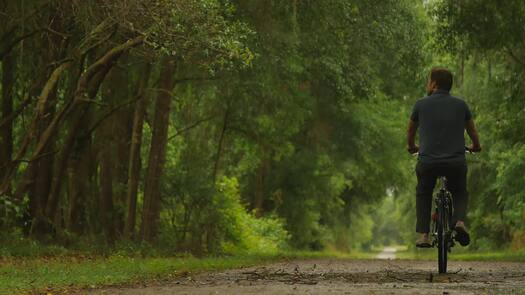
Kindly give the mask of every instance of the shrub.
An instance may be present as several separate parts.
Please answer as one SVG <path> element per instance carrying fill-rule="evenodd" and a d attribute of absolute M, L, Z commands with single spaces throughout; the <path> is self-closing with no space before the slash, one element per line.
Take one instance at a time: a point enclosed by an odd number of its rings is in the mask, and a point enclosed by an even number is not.
<path fill-rule="evenodd" d="M 283 221 L 273 216 L 269 216 L 261 218 L 257 218 L 252 214 L 246 211 L 240 200 L 240 196 L 237 179 L 224 177 L 217 183 L 217 191 L 213 198 L 212 205 L 208 208 L 210 219 L 210 231 L 207 236 L 214 240 L 208 240 L 208 249 L 215 252 L 236 253 L 274 253 L 287 247 L 289 236 L 284 227 Z"/>

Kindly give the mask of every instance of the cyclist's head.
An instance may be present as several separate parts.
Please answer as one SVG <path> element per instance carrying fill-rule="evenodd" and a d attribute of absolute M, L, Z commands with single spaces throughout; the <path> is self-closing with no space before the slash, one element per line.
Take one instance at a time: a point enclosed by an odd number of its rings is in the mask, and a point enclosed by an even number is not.
<path fill-rule="evenodd" d="M 427 91 L 430 96 L 435 89 L 440 89 L 448 91 L 452 88 L 453 80 L 453 75 L 447 68 L 436 67 L 431 70 L 428 81 L 427 86 Z"/>

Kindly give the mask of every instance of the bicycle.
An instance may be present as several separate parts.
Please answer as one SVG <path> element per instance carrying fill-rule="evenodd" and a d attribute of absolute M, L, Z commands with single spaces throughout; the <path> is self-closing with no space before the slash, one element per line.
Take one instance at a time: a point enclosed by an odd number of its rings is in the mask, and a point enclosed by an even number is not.
<path fill-rule="evenodd" d="M 432 215 L 432 238 L 433 236 L 432 246 L 438 248 L 438 267 L 439 273 L 447 273 L 447 265 L 448 253 L 451 252 L 451 248 L 455 245 L 452 233 L 453 231 L 451 227 L 453 212 L 452 197 L 447 188 L 447 181 L 446 177 L 440 177 L 441 186 L 435 198 L 436 209 Z"/>
<path fill-rule="evenodd" d="M 437 247 L 438 251 L 438 269 L 439 273 L 446 273 L 447 271 L 448 253 L 450 253 L 452 248 L 455 244 L 453 233 L 452 218 L 454 211 L 451 192 L 447 188 L 447 180 L 445 176 L 439 177 L 440 187 L 434 198 L 435 202 L 435 210 L 432 216 L 431 232 L 432 234 L 432 247 Z M 465 152 L 470 154 L 474 153 L 467 147 L 465 147 Z"/>

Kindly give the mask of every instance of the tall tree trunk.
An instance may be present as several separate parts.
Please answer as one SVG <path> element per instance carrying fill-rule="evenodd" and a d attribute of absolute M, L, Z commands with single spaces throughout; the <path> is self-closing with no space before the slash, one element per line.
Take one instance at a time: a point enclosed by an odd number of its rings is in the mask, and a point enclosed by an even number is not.
<path fill-rule="evenodd" d="M 456 81 L 457 87 L 461 87 L 463 85 L 464 79 L 464 73 L 466 56 L 465 49 L 462 48 L 460 51 L 459 58 L 459 73 L 458 73 Z"/>
<path fill-rule="evenodd" d="M 90 107 L 85 114 L 76 129 L 73 146 L 69 157 L 65 161 L 64 165 L 68 166 L 69 173 L 68 178 L 68 195 L 67 210 L 65 218 L 66 224 L 66 228 L 73 233 L 81 234 L 83 232 L 82 221 L 84 204 L 90 199 L 90 174 L 91 166 L 90 164 L 93 160 L 93 148 L 92 137 L 89 131 L 89 127 L 93 116 L 93 112 Z"/>
<path fill-rule="evenodd" d="M 79 110 L 74 116 L 67 135 L 64 141 L 62 149 L 54 168 L 53 179 L 49 196 L 45 210 L 45 215 L 49 223 L 55 220 L 55 215 L 58 209 L 60 195 L 65 174 L 68 164 L 70 155 L 72 152 L 78 135 L 77 133 L 83 124 L 82 123 L 87 112 L 87 110 Z"/>
<path fill-rule="evenodd" d="M 214 183 L 215 183 L 219 168 L 221 157 L 223 146 L 226 131 L 227 131 L 228 126 L 228 122 L 229 108 L 227 108 L 224 114 L 222 127 L 217 148 L 216 156 L 215 161 L 213 173 L 213 179 Z"/>
<path fill-rule="evenodd" d="M 112 158 L 116 159 L 112 161 L 113 197 L 114 205 L 112 215 L 116 232 L 121 235 L 123 232 L 125 221 L 126 194 L 130 148 L 131 143 L 133 120 L 133 109 L 130 103 L 121 108 L 107 120 L 108 124 L 107 129 L 112 131 L 108 135 L 108 142 L 112 142 L 107 146 L 112 148 Z M 113 67 L 107 77 L 106 82 L 103 86 L 103 94 L 107 99 L 110 106 L 115 107 L 126 103 L 131 98 L 128 90 L 130 82 L 128 71 L 121 66 L 126 66 L 127 58 L 125 54 L 119 61 L 120 66 Z"/>
<path fill-rule="evenodd" d="M 489 56 L 487 63 L 487 73 L 488 79 L 487 83 L 489 86 L 492 81 L 492 62 L 490 57 Z"/>
<path fill-rule="evenodd" d="M 157 223 L 159 218 L 161 197 L 160 194 L 160 182 L 163 172 L 166 150 L 170 110 L 174 80 L 175 64 L 166 57 L 161 66 L 160 81 L 159 85 L 160 89 L 155 104 L 155 116 L 153 124 L 153 131 L 151 143 L 145 187 L 143 213 L 141 233 L 142 239 L 152 242 L 155 239 L 157 231 Z"/>
<path fill-rule="evenodd" d="M 100 165 L 100 172 L 99 176 L 100 182 L 99 214 L 102 228 L 106 241 L 110 242 L 114 241 L 116 235 L 122 233 L 124 224 L 125 190 L 128 170 L 127 168 L 129 156 L 129 146 L 131 139 L 131 123 L 128 122 L 130 115 L 129 107 L 125 107 L 120 109 L 102 122 L 101 127 L 97 132 L 97 142 Z M 126 71 L 116 66 L 111 69 L 105 82 L 102 87 L 102 95 L 110 107 L 115 107 L 129 99 L 127 90 L 129 81 Z"/>
<path fill-rule="evenodd" d="M 9 117 L 13 111 L 13 91 L 15 80 L 15 74 L 16 62 L 13 55 L 6 55 L 2 60 L 2 99 L 1 106 L 0 121 Z M 11 163 L 13 151 L 13 126 L 11 121 L 0 127 L 0 182 L 1 184 L 6 176 L 7 178 L 7 168 Z M 7 192 L 10 193 L 10 187 Z"/>
<path fill-rule="evenodd" d="M 145 93 L 151 69 L 151 65 L 147 64 L 143 75 L 140 84 L 137 94 L 139 98 L 135 105 L 133 124 L 131 145 L 129 154 L 128 177 L 127 188 L 126 211 L 126 219 L 124 231 L 125 238 L 133 239 L 136 220 L 136 212 L 137 196 L 140 177 L 141 161 L 140 155 L 143 131 L 143 126 L 147 103 Z"/>
<path fill-rule="evenodd" d="M 254 194 L 254 198 L 252 202 L 252 207 L 255 211 L 256 216 L 261 217 L 264 212 L 263 204 L 264 202 L 265 185 L 265 181 L 268 171 L 269 164 L 269 160 L 267 160 L 266 155 L 263 154 L 263 158 L 259 164 L 259 166 L 256 171 L 255 180 Z"/>
<path fill-rule="evenodd" d="M 112 169 L 113 165 L 112 162 L 111 149 L 107 148 L 100 151 L 100 204 L 100 209 L 99 213 L 101 225 L 107 242 L 111 242 L 114 241 L 115 235 L 115 220 L 113 217 L 114 210 L 113 199 L 113 180 Z"/>

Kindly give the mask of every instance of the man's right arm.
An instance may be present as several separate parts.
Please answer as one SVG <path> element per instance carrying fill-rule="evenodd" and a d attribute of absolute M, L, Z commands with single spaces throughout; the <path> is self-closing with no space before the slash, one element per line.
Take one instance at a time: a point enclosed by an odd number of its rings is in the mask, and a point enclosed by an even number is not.
<path fill-rule="evenodd" d="M 472 145 L 468 148 L 473 152 L 480 152 L 481 150 L 481 146 L 479 141 L 479 137 L 473 120 L 471 119 L 467 121 L 465 129 L 466 129 L 467 133 L 471 139 L 472 141 Z"/>
<path fill-rule="evenodd" d="M 418 103 L 417 103 L 413 106 L 409 121 L 407 131 L 407 151 L 412 154 L 418 152 L 419 148 L 415 143 L 416 132 L 418 128 L 419 116 Z"/>
<path fill-rule="evenodd" d="M 410 153 L 414 153 L 418 152 L 419 148 L 415 143 L 416 132 L 418 127 L 418 123 L 410 119 L 408 124 L 407 133 L 407 151 Z"/>

